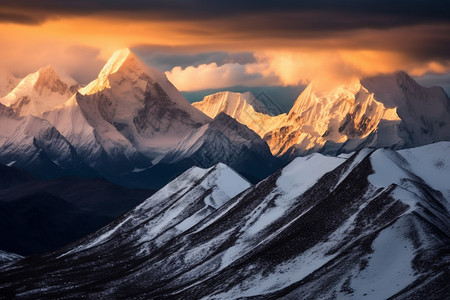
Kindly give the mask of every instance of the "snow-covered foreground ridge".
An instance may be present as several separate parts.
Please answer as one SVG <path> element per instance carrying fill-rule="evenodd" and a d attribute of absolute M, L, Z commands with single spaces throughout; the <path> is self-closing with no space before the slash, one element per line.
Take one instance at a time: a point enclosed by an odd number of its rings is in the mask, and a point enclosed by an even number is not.
<path fill-rule="evenodd" d="M 450 294 L 448 283 L 450 239 L 450 186 L 444 178 L 450 178 L 450 142 L 441 142 L 421 147 L 398 151 L 366 148 L 350 156 L 330 157 L 318 154 L 297 158 L 287 166 L 252 187 L 229 167 L 220 164 L 208 169 L 192 168 L 166 186 L 131 212 L 97 232 L 59 251 L 42 256 L 21 260 L 0 270 L 0 294 L 12 297 L 32 298 L 41 297 L 77 298 L 87 293 L 94 298 L 116 298 L 231 299 L 244 297 L 307 299 L 330 298 L 371 299 L 447 298 Z"/>

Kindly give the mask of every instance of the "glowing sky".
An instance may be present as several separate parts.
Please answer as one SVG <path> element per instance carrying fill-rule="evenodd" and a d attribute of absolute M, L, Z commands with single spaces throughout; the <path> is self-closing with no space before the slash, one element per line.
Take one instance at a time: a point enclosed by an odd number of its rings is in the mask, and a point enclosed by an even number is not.
<path fill-rule="evenodd" d="M 267 1 L 263 0 L 235 1 L 196 0 L 192 1 L 170 0 L 148 1 L 139 0 L 119 1 L 49 1 L 15 0 L 0 4 L 0 68 L 7 68 L 18 76 L 23 76 L 49 63 L 83 83 L 94 78 L 106 60 L 115 49 L 128 47 L 149 64 L 166 72 L 169 79 L 181 90 L 190 91 L 239 85 L 250 86 L 280 86 L 304 84 L 316 77 L 331 77 L 363 76 L 403 70 L 431 84 L 450 85 L 450 11 L 447 1 L 361 0 Z"/>

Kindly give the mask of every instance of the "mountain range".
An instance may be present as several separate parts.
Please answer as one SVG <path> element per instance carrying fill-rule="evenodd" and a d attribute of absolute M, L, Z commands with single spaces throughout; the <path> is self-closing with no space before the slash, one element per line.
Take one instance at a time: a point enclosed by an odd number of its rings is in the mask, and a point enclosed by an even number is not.
<path fill-rule="evenodd" d="M 404 72 L 398 72 L 392 75 L 385 75 L 368 78 L 348 80 L 344 83 L 330 83 L 317 80 L 310 83 L 300 95 L 288 113 L 274 116 L 253 108 L 262 105 L 250 95 L 222 92 L 207 97 L 193 105 L 212 118 L 220 112 L 225 112 L 260 135 L 267 142 L 274 156 L 285 156 L 289 160 L 297 156 L 317 152 L 334 155 L 356 151 L 364 147 L 388 147 L 394 149 L 414 147 L 444 140 L 450 140 L 450 99 L 441 87 L 424 88 L 418 84 Z"/>
<path fill-rule="evenodd" d="M 250 93 L 219 92 L 191 105 L 163 73 L 148 66 L 127 48 L 114 53 L 94 80 L 84 87 L 48 65 L 20 80 L 6 70 L 0 73 L 0 297 L 28 299 L 45 298 L 151 298 L 224 299 L 247 298 L 325 299 L 449 298 L 450 208 L 450 99 L 440 87 L 421 87 L 404 72 L 338 82 L 312 81 L 300 94 L 289 112 L 281 113 L 269 98 L 259 99 Z"/>
<path fill-rule="evenodd" d="M 87 294 L 94 298 L 187 298 L 191 299 L 278 298 L 312 299 L 319 298 L 374 299 L 423 297 L 444 298 L 450 294 L 448 283 L 449 273 L 450 187 L 447 181 L 450 175 L 450 142 L 443 142 L 407 150 L 371 149 L 365 148 L 351 155 L 332 157 L 316 154 L 297 158 L 285 167 L 254 186 L 222 163 L 208 169 L 191 168 L 127 214 L 95 233 L 55 252 L 14 261 L 0 269 L 0 293 L 8 297 L 33 298 L 77 298 Z"/>
<path fill-rule="evenodd" d="M 158 189 L 192 166 L 210 167 L 220 162 L 229 165 L 255 184 L 297 156 L 315 152 L 334 155 L 356 151 L 364 147 L 402 149 L 450 139 L 450 100 L 443 90 L 437 87 L 425 88 L 419 85 L 404 72 L 331 84 L 318 80 L 311 82 L 300 95 L 288 113 L 275 115 L 270 110 L 270 105 L 263 104 L 250 93 L 219 92 L 191 105 L 167 79 L 164 74 L 148 66 L 127 48 L 114 53 L 94 81 L 81 88 L 70 76 L 60 76 L 51 66 L 47 66 L 25 77 L 14 88 L 10 87 L 17 81 L 13 75 L 4 72 L 7 89 L 12 89 L 0 101 L 4 106 L 1 121 L 7 129 L 2 135 L 0 163 L 17 166 L 39 177 L 55 178 L 64 174 L 84 177 L 101 176 L 116 183 L 131 187 Z M 214 119 L 222 113 L 226 114 L 234 120 Z M 266 142 L 272 154 L 267 154 Z M 254 131 L 259 137 L 249 131 Z"/>
<path fill-rule="evenodd" d="M 46 125 L 45 130 L 53 132 L 61 137 L 61 142 L 66 148 L 44 148 L 47 161 L 36 163 L 29 163 L 30 157 L 26 161 L 17 157 L 24 157 L 18 147 L 23 147 L 23 137 L 4 143 L 13 150 L 0 152 L 0 162 L 26 170 L 36 176 L 53 178 L 66 174 L 84 177 L 101 176 L 125 186 L 157 189 L 193 165 L 210 167 L 220 162 L 235 166 L 246 158 L 238 157 L 237 153 L 248 153 L 256 158 L 237 169 L 245 171 L 245 175 L 253 182 L 263 179 L 281 165 L 267 150 L 264 142 L 240 123 L 233 123 L 233 129 L 227 128 L 233 121 L 224 122 L 219 120 L 213 120 L 191 105 L 167 79 L 164 74 L 146 65 L 127 48 L 116 52 L 106 64 L 96 79 L 86 86 L 80 87 L 71 79 L 66 76 L 63 80 L 50 65 L 26 77 L 9 93 L 0 100 L 5 105 L 10 119 L 32 119 L 34 123 L 30 126 L 39 134 L 19 133 L 32 141 L 37 134 L 41 140 L 44 135 L 39 132 L 44 125 L 36 125 L 36 121 Z M 174 158 L 175 151 L 181 151 L 186 145 L 186 140 L 200 132 L 205 132 L 203 151 L 208 147 L 210 154 L 214 152 L 213 147 L 219 147 L 220 143 L 213 144 L 214 137 L 221 132 L 226 134 L 222 136 L 222 151 L 228 152 L 216 157 L 217 151 L 205 161 L 198 160 L 198 152 L 196 157 L 185 156 Z M 78 170 L 82 166 L 72 167 L 67 163 L 56 162 L 54 157 L 69 157 L 81 163 L 84 170 Z M 164 176 L 158 176 L 163 167 L 172 170 Z M 9 124 L 4 128 L 22 128 L 26 125 Z M 185 153 L 194 153 L 193 149 L 184 149 Z M 202 127 L 211 122 L 209 131 Z M 247 165 L 257 166 L 255 170 Z"/>

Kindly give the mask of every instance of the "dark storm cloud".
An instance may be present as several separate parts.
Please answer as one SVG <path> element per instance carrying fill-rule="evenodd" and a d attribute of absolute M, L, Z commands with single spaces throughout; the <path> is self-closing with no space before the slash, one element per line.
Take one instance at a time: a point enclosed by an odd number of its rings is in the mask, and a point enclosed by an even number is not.
<path fill-rule="evenodd" d="M 14 13 L 9 13 L 1 12 L 0 10 L 0 23 L 15 23 L 29 25 L 37 25 L 43 22 L 45 20 L 41 18 L 40 19 L 29 15 Z"/>
<path fill-rule="evenodd" d="M 269 1 L 265 0 L 229 1 L 207 0 L 159 0 L 153 1 L 133 0 L 123 1 L 89 0 L 68 1 L 32 0 L 15 0 L 0 4 L 0 10 L 17 10 L 34 19 L 39 19 L 43 17 L 55 17 L 67 15 L 77 15 L 91 13 L 113 13 L 128 17 L 158 20 L 193 20 L 198 21 L 241 16 L 240 22 L 246 26 L 260 27 L 266 24 L 276 27 L 272 29 L 284 29 L 288 28 L 301 29 L 318 29 L 337 30 L 366 27 L 371 28 L 379 28 L 444 21 L 448 23 L 450 12 L 448 1 L 434 0 L 429 1 L 419 0 L 395 0 L 345 0 L 341 1 L 329 0 L 317 0 L 297 1 L 291 0 Z M 250 23 L 244 18 L 249 15 L 259 15 L 255 23 Z M 285 14 L 294 16 L 286 19 L 272 16 Z"/>
<path fill-rule="evenodd" d="M 196 67 L 202 64 L 206 64 L 215 63 L 219 66 L 229 63 L 247 64 L 256 62 L 256 59 L 253 53 L 249 52 L 239 52 L 231 53 L 222 51 L 204 52 L 190 54 L 186 54 L 187 49 L 183 49 L 183 47 L 172 47 L 156 45 L 147 45 L 141 46 L 133 47 L 132 51 L 137 54 L 150 65 L 162 71 L 167 71 L 172 69 L 173 67 L 178 66 L 184 68 L 188 66 L 192 66 Z"/>
<path fill-rule="evenodd" d="M 292 0 L 280 0 L 276 1 L 258 0 L 221 1 L 215 0 L 130 0 L 126 1 L 86 0 L 71 1 L 41 0 L 15 0 L 0 2 L 0 22 L 8 22 L 32 25 L 39 24 L 48 19 L 90 15 L 130 21 L 139 20 L 173 22 L 176 32 L 182 36 L 195 37 L 196 43 L 200 40 L 209 41 L 211 37 L 226 44 L 231 40 L 237 44 L 256 43 L 260 41 L 266 45 L 279 42 L 281 47 L 292 44 L 298 47 L 300 42 L 307 48 L 315 45 L 319 48 L 372 49 L 400 52 L 422 61 L 433 59 L 442 60 L 450 59 L 450 2 L 442 0 L 309 0 L 304 1 Z M 251 56 L 243 57 L 230 57 L 228 53 L 216 52 L 207 52 L 214 48 L 206 43 L 200 54 L 185 55 L 174 53 L 167 54 L 168 49 L 158 52 L 136 48 L 142 55 L 146 55 L 149 62 L 165 69 L 178 65 L 182 66 L 193 65 L 215 61 L 219 64 L 227 59 L 234 61 L 252 59 Z M 372 32 L 359 34 L 366 29 Z M 183 21 L 190 22 L 186 26 Z"/>

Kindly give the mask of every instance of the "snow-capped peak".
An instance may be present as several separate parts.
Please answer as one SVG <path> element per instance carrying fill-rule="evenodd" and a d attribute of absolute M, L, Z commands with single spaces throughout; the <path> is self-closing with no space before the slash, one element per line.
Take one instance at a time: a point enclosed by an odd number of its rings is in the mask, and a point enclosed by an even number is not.
<path fill-rule="evenodd" d="M 379 124 L 383 120 L 396 122 L 400 121 L 395 108 L 387 108 L 375 99 L 373 93 L 369 93 L 361 84 L 359 80 L 354 78 L 346 82 L 334 82 L 329 84 L 319 81 L 313 81 L 300 95 L 283 123 L 283 127 L 268 134 L 267 141 L 273 153 L 284 154 L 292 145 L 297 145 L 299 151 L 317 150 L 322 147 L 328 141 L 335 143 L 344 143 L 351 139 L 362 140 L 378 129 Z"/>
<path fill-rule="evenodd" d="M 114 52 L 114 53 L 107 63 L 103 68 L 100 73 L 99 77 L 106 77 L 111 74 L 116 73 L 119 69 L 122 66 L 129 56 L 131 56 L 134 54 L 127 48 L 123 49 L 120 49 Z"/>
<path fill-rule="evenodd" d="M 136 63 L 139 61 L 135 55 L 127 48 L 115 51 L 114 53 L 99 73 L 98 78 L 79 90 L 80 93 L 85 95 L 88 94 L 93 94 L 111 86 L 109 75 L 116 73 L 123 67 L 126 67 L 126 64 L 129 65 L 127 69 L 133 72 L 142 71 L 143 67 L 143 63 Z M 132 64 L 134 66 L 129 66 Z"/>
<path fill-rule="evenodd" d="M 193 103 L 193 106 L 199 109 L 212 118 L 215 118 L 220 112 L 224 112 L 234 118 L 239 118 L 244 111 L 249 110 L 260 113 L 269 114 L 267 108 L 256 99 L 251 92 L 240 93 L 227 91 L 223 91 L 204 97 L 202 101 Z"/>
<path fill-rule="evenodd" d="M 14 109 L 15 112 L 20 115 L 31 115 L 40 116 L 46 111 L 48 111 L 65 102 L 76 90 L 78 86 L 76 82 L 71 77 L 67 76 L 62 77 L 58 75 L 54 68 L 50 64 L 29 75 L 22 79 L 16 87 L 0 101 L 1 103 Z"/>
<path fill-rule="evenodd" d="M 112 88 L 116 98 L 135 100 L 136 95 L 132 95 L 135 89 L 140 90 L 139 93 L 143 94 L 148 87 L 148 82 L 156 89 L 166 94 L 170 98 L 171 102 L 175 103 L 180 106 L 191 115 L 195 115 L 194 119 L 203 123 L 210 120 L 209 118 L 193 108 L 189 103 L 167 78 L 164 73 L 154 69 L 141 60 L 132 52 L 128 49 L 122 49 L 116 51 L 108 61 L 99 74 L 98 78 L 93 81 L 85 87 L 80 89 L 79 92 L 84 95 L 91 95 L 109 88 Z"/>
<path fill-rule="evenodd" d="M 213 119 L 221 113 L 225 113 L 235 119 L 239 122 L 247 126 L 258 134 L 263 138 L 266 132 L 282 126 L 280 122 L 286 115 L 284 114 L 274 117 L 270 115 L 267 108 L 261 103 L 249 92 L 240 93 L 225 91 L 206 96 L 202 101 L 193 103 L 192 105 Z"/>
<path fill-rule="evenodd" d="M 127 48 L 115 51 L 111 57 L 100 72 L 97 79 L 96 79 L 83 88 L 78 91 L 82 94 L 87 95 L 96 93 L 112 86 L 112 81 L 121 81 L 124 79 L 129 79 L 134 82 L 138 81 L 144 73 L 147 75 L 147 80 L 149 77 L 157 82 L 160 82 L 167 78 L 162 73 L 149 67 Z"/>

